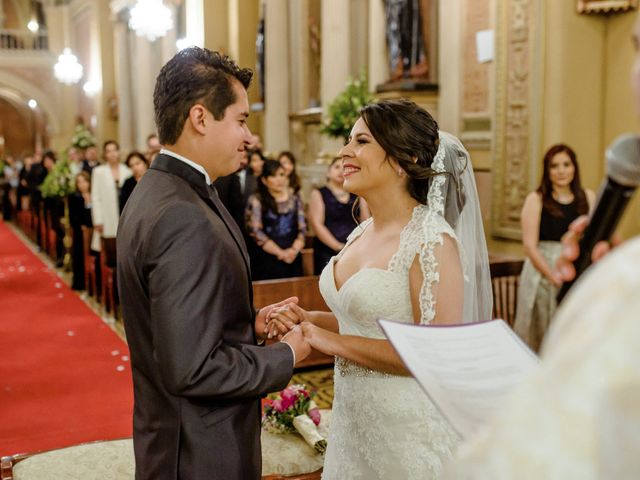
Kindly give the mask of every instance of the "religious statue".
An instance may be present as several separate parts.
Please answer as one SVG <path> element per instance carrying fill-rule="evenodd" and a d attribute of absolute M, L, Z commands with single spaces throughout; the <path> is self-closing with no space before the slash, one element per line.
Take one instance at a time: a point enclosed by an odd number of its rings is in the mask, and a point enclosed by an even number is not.
<path fill-rule="evenodd" d="M 429 38 L 431 6 L 431 0 L 384 0 L 387 23 L 387 30 L 386 34 L 390 65 L 391 81 L 410 78 L 428 80 L 429 76 L 429 49 L 430 45 Z"/>
<path fill-rule="evenodd" d="M 264 103 L 265 99 L 265 21 L 265 14 L 264 8 L 258 24 L 256 38 L 256 72 L 258 80 L 259 100 Z"/>

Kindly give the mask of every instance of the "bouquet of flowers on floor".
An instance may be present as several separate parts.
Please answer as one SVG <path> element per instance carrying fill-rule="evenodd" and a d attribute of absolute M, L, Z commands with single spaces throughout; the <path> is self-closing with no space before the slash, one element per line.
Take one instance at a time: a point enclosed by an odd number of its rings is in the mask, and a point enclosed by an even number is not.
<path fill-rule="evenodd" d="M 277 394 L 270 394 L 264 408 L 262 423 L 266 430 L 272 433 L 299 433 L 309 445 L 319 453 L 325 453 L 327 445 L 326 439 L 322 436 L 317 427 L 320 423 L 321 417 L 320 411 L 312 399 L 312 395 L 303 385 L 295 384 L 289 386 Z"/>

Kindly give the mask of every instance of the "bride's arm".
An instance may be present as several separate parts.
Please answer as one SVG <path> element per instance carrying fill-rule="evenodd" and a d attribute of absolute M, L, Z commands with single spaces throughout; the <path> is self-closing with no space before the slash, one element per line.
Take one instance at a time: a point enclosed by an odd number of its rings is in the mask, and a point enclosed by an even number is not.
<path fill-rule="evenodd" d="M 415 324 L 425 323 L 430 318 L 425 318 L 426 312 L 422 308 L 420 301 L 420 294 L 423 289 L 429 289 L 433 299 L 435 311 L 435 315 L 429 324 L 434 325 L 444 325 L 457 324 L 462 322 L 464 299 L 464 277 L 456 240 L 446 234 L 442 234 L 442 245 L 438 244 L 433 247 L 433 257 L 436 263 L 436 271 L 438 275 L 438 280 L 426 286 L 420 263 L 428 262 L 425 258 L 416 256 L 409 272 L 409 278 L 413 315 Z M 426 265 L 427 270 L 430 265 Z"/>
<path fill-rule="evenodd" d="M 343 335 L 325 330 L 311 323 L 306 322 L 301 324 L 304 336 L 312 347 L 328 355 L 336 355 L 371 369 L 399 375 L 410 375 L 389 341 L 350 335 Z"/>

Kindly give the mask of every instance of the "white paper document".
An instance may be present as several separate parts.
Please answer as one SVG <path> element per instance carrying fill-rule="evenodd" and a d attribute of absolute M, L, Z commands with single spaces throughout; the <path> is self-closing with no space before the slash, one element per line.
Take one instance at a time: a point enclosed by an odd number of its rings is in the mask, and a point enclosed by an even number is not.
<path fill-rule="evenodd" d="M 423 326 L 380 320 L 380 324 L 388 338 L 408 368 L 435 405 L 462 437 L 466 438 L 492 415 L 511 391 L 522 381 L 524 377 L 538 362 L 536 355 L 523 343 L 504 321 L 500 320 L 452 326 Z"/>

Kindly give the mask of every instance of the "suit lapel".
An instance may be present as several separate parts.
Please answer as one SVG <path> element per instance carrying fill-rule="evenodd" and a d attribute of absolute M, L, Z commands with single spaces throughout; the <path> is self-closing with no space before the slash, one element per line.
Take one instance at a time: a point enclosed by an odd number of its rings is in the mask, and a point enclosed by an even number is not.
<path fill-rule="evenodd" d="M 163 154 L 158 154 L 151 165 L 151 169 L 161 170 L 176 175 L 188 182 L 198 194 L 212 209 L 220 218 L 224 224 L 237 245 L 243 257 L 249 276 L 251 280 L 249 259 L 245 244 L 241 233 L 237 225 L 220 200 L 217 192 L 213 186 L 207 186 L 204 175 L 189 165 L 171 156 Z"/>
<path fill-rule="evenodd" d="M 224 205 L 222 204 L 215 186 L 211 185 L 208 189 L 209 197 L 215 208 L 241 251 L 249 270 L 249 262 L 248 253 L 240 229 L 229 213 Z"/>

